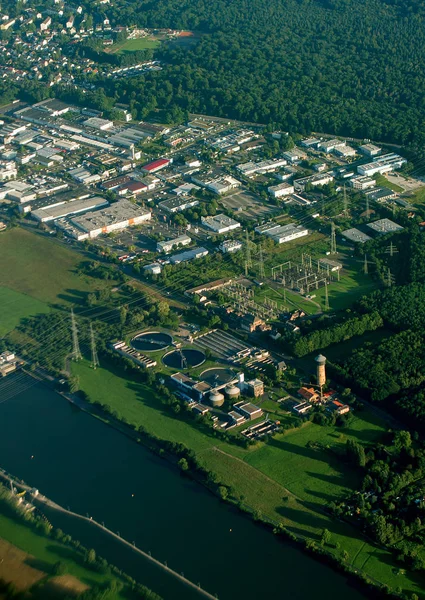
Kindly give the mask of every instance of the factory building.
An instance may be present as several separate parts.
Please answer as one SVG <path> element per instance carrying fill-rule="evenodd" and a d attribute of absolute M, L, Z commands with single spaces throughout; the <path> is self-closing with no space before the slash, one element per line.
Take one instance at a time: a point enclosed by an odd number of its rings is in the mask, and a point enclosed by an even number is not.
<path fill-rule="evenodd" d="M 219 249 L 223 254 L 228 253 L 232 253 L 238 251 L 242 248 L 243 245 L 241 241 L 235 240 L 225 240 L 219 245 Z"/>
<path fill-rule="evenodd" d="M 174 239 L 168 240 L 169 241 L 158 242 L 156 248 L 157 252 L 161 252 L 166 253 L 170 252 L 174 248 L 180 246 L 184 246 L 189 245 L 192 241 L 190 237 L 186 235 L 182 235 Z"/>
<path fill-rule="evenodd" d="M 68 202 L 64 202 L 54 203 L 31 212 L 31 216 L 36 220 L 40 222 L 47 222 L 65 217 L 69 215 L 74 215 L 96 209 L 100 209 L 109 205 L 109 202 L 104 198 L 98 196 L 80 200 L 76 200 Z"/>
<path fill-rule="evenodd" d="M 405 159 L 398 155 L 393 153 L 392 153 L 378 157 L 373 162 L 362 165 L 359 165 L 357 168 L 359 174 L 367 176 L 371 176 L 378 173 L 381 174 L 387 173 L 400 168 L 407 162 Z"/>
<path fill-rule="evenodd" d="M 217 234 L 221 234 L 235 229 L 241 227 L 241 224 L 235 220 L 223 214 L 218 214 L 218 215 L 206 217 L 201 217 L 201 221 L 203 225 L 212 230 Z"/>
<path fill-rule="evenodd" d="M 185 195 L 181 196 L 175 197 L 177 198 L 172 197 L 159 203 L 157 207 L 169 213 L 173 214 L 178 212 L 182 212 L 187 209 L 191 208 L 199 204 L 199 200 L 194 197 Z"/>
<path fill-rule="evenodd" d="M 275 186 L 272 186 L 268 187 L 268 191 L 273 198 L 278 198 L 289 195 L 293 193 L 294 193 L 294 186 L 285 182 L 282 183 Z"/>
<path fill-rule="evenodd" d="M 173 264 L 177 264 L 204 257 L 208 254 L 208 250 L 202 247 L 196 247 L 188 251 L 176 254 L 170 257 L 170 262 Z"/>
<path fill-rule="evenodd" d="M 155 173 L 166 167 L 170 165 L 172 161 L 171 159 L 167 159 L 161 158 L 145 165 L 142 168 L 142 170 L 150 174 Z"/>
<path fill-rule="evenodd" d="M 308 235 L 309 234 L 309 230 L 300 225 L 296 225 L 293 223 L 282 226 L 275 223 L 270 223 L 255 227 L 255 232 L 269 237 L 279 244 L 288 242 Z"/>
<path fill-rule="evenodd" d="M 152 214 L 149 210 L 135 205 L 127 200 L 120 200 L 120 201 L 98 211 L 88 213 L 83 216 L 79 216 L 64 220 L 60 219 L 54 223 L 66 233 L 77 240 L 92 239 L 102 234 L 108 233 L 121 230 L 131 226 L 140 224 L 151 219 Z"/>

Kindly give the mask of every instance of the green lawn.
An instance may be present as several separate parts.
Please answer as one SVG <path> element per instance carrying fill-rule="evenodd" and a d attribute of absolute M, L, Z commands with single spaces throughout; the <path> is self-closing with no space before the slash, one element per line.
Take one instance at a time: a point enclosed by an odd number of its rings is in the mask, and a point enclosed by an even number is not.
<path fill-rule="evenodd" d="M 360 263 L 358 266 L 352 266 L 343 270 L 339 281 L 332 281 L 328 288 L 328 293 L 329 305 L 331 310 L 343 310 L 349 307 L 364 295 L 365 295 L 376 289 L 376 284 L 371 276 L 363 274 Z M 309 292 L 315 296 L 314 301 L 318 303 L 324 308 L 325 302 L 325 288 L 324 287 Z"/>
<path fill-rule="evenodd" d="M 154 49 L 158 47 L 160 43 L 160 41 L 146 37 L 140 38 L 127 40 L 123 43 L 115 44 L 109 48 L 109 53 L 116 54 L 125 54 L 146 49 Z"/>
<path fill-rule="evenodd" d="M 79 304 L 84 300 L 87 292 L 107 285 L 102 281 L 78 275 L 76 271 L 78 265 L 85 259 L 83 255 L 66 247 L 66 246 L 48 238 L 20 228 L 15 228 L 5 231 L 0 237 L 0 263 L 1 285 L 46 303 Z"/>
<path fill-rule="evenodd" d="M 92 586 L 111 580 L 112 575 L 103 575 L 95 571 L 90 570 L 84 566 L 81 556 L 72 548 L 45 536 L 39 534 L 34 531 L 28 526 L 0 513 L 0 533 L 2 538 L 22 550 L 32 555 L 41 561 L 45 562 L 52 566 L 59 561 L 66 563 L 68 573 L 74 576 L 87 585 Z M 125 592 L 117 594 L 111 595 L 111 600 L 121 600 L 126 597 Z"/>
<path fill-rule="evenodd" d="M 379 186 L 385 187 L 394 191 L 394 192 L 401 193 L 405 190 L 404 189 L 398 185 L 389 181 L 386 177 L 380 174 L 378 174 L 374 176 L 375 181 L 376 179 L 376 184 Z"/>
<path fill-rule="evenodd" d="M 86 362 L 73 364 L 73 372 L 79 375 L 81 388 L 89 394 L 90 398 L 107 404 L 130 422 L 144 427 L 161 438 L 182 442 L 194 450 L 203 465 L 217 474 L 221 482 L 231 487 L 242 502 L 277 522 L 281 522 L 294 533 L 317 540 L 323 528 L 331 530 L 333 543 L 339 542 L 341 547 L 349 552 L 351 563 L 381 581 L 395 587 L 399 585 L 410 592 L 418 593 L 418 585 L 410 572 L 407 576 L 395 575 L 397 569 L 388 553 L 377 549 L 366 541 L 357 529 L 346 523 L 332 519 L 325 510 L 331 501 L 358 486 L 359 480 L 358 474 L 345 463 L 343 456 L 346 439 L 351 438 L 366 444 L 379 440 L 384 430 L 383 425 L 367 411 L 356 414 L 347 428 L 323 427 L 310 423 L 278 436 L 268 444 L 259 443 L 248 450 L 222 442 L 200 431 L 196 423 L 188 423 L 165 412 L 155 391 L 104 367 L 93 371 Z"/>
<path fill-rule="evenodd" d="M 24 318 L 47 312 L 51 309 L 43 302 L 21 293 L 15 291 L 6 287 L 0 287 L 0 336 L 3 336 L 19 325 L 20 321 Z"/>

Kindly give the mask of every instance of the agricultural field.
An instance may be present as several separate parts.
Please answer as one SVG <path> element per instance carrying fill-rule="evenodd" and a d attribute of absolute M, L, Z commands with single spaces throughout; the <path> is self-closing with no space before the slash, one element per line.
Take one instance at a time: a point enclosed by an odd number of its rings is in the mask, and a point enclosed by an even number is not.
<path fill-rule="evenodd" d="M 126 40 L 122 43 L 113 44 L 108 50 L 108 53 L 113 54 L 126 54 L 147 49 L 154 49 L 161 45 L 159 41 L 153 38 L 147 37 Z"/>
<path fill-rule="evenodd" d="M 14 228 L 3 233 L 0 237 L 0 269 L 2 280 L 1 285 L 45 303 L 75 304 L 81 304 L 85 299 L 87 293 L 94 290 L 110 284 L 77 273 L 78 266 L 84 258 L 82 254 L 70 249 L 56 241 L 21 228 Z"/>
<path fill-rule="evenodd" d="M 19 325 L 20 321 L 24 318 L 30 317 L 39 314 L 49 312 L 50 309 L 47 304 L 41 301 L 22 293 L 20 293 L 6 287 L 0 287 L 0 336 L 3 336 Z"/>
<path fill-rule="evenodd" d="M 111 577 L 88 569 L 83 563 L 80 555 L 72 549 L 48 537 L 38 534 L 28 526 L 4 514 L 0 514 L 0 529 L 1 533 L 0 544 L 0 576 L 7 581 L 11 581 L 22 591 L 29 588 L 38 581 L 38 585 L 45 580 L 52 592 L 57 591 L 55 597 L 65 596 L 71 592 L 83 591 L 89 587 L 108 581 Z M 60 561 L 66 565 L 67 575 L 52 578 L 51 575 L 53 566 Z M 111 600 L 122 600 L 125 596 L 118 593 L 111 596 Z M 46 592 L 45 598 L 49 597 Z"/>

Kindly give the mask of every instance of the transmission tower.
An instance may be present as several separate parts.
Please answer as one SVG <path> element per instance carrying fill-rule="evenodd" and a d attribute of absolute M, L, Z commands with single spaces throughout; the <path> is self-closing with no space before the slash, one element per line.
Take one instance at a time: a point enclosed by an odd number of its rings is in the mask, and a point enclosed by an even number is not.
<path fill-rule="evenodd" d="M 344 212 L 344 216 L 347 217 L 349 216 L 348 203 L 348 199 L 346 191 L 346 187 L 344 183 L 343 194 Z"/>
<path fill-rule="evenodd" d="M 370 197 L 366 196 L 366 218 L 369 222 L 370 219 L 369 208 L 369 198 Z"/>
<path fill-rule="evenodd" d="M 390 242 L 390 245 L 386 248 L 385 253 L 390 255 L 392 258 L 398 251 L 398 249 L 394 246 L 392 242 Z"/>
<path fill-rule="evenodd" d="M 261 243 L 260 242 L 259 251 L 259 277 L 262 279 L 266 278 L 265 277 L 264 263 L 263 256 L 263 251 Z"/>
<path fill-rule="evenodd" d="M 367 275 L 368 273 L 368 263 L 367 256 L 365 253 L 364 262 L 364 274 Z"/>
<path fill-rule="evenodd" d="M 92 367 L 94 370 L 99 366 L 98 353 L 97 355 L 96 343 L 94 333 L 92 326 L 92 323 L 90 323 L 90 333 L 91 347 L 92 363 Z"/>
<path fill-rule="evenodd" d="M 72 356 L 75 361 L 81 360 L 82 356 L 81 355 L 78 338 L 78 331 L 75 316 L 72 308 L 71 310 L 71 325 L 72 337 L 73 347 Z"/>
<path fill-rule="evenodd" d="M 245 248 L 246 254 L 245 260 L 246 262 L 246 270 L 253 266 L 252 265 L 250 246 L 249 233 L 247 229 L 246 231 L 246 250 Z"/>
<path fill-rule="evenodd" d="M 386 281 L 388 286 L 390 287 L 395 283 L 395 279 L 391 272 L 389 268 L 388 267 L 387 274 L 387 281 Z"/>
<path fill-rule="evenodd" d="M 336 235 L 334 222 L 332 222 L 331 225 L 331 241 L 330 250 L 331 254 L 335 254 L 337 252 L 336 245 Z"/>
<path fill-rule="evenodd" d="M 325 285 L 325 311 L 329 311 L 329 304 L 328 289 L 328 285 L 326 280 Z"/>

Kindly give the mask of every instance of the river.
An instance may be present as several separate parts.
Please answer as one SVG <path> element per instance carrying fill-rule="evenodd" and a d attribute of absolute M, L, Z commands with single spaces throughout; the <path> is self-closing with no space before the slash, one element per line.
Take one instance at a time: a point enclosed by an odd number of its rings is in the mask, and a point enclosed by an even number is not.
<path fill-rule="evenodd" d="M 120 433 L 71 405 L 59 395 L 23 374 L 14 374 L 0 381 L 0 466 L 61 505 L 84 515 L 88 514 L 136 545 L 168 565 L 222 600 L 285 598 L 289 600 L 306 600 L 314 596 L 319 598 L 344 596 L 344 600 L 360 600 L 365 597 L 347 582 L 344 576 L 321 564 L 291 545 L 277 540 L 274 536 L 213 496 L 199 485 L 183 477 L 172 467 Z M 145 559 L 87 523 L 49 510 L 48 516 L 54 525 L 60 527 L 167 599 L 196 600 L 200 595 L 152 565 Z"/>

